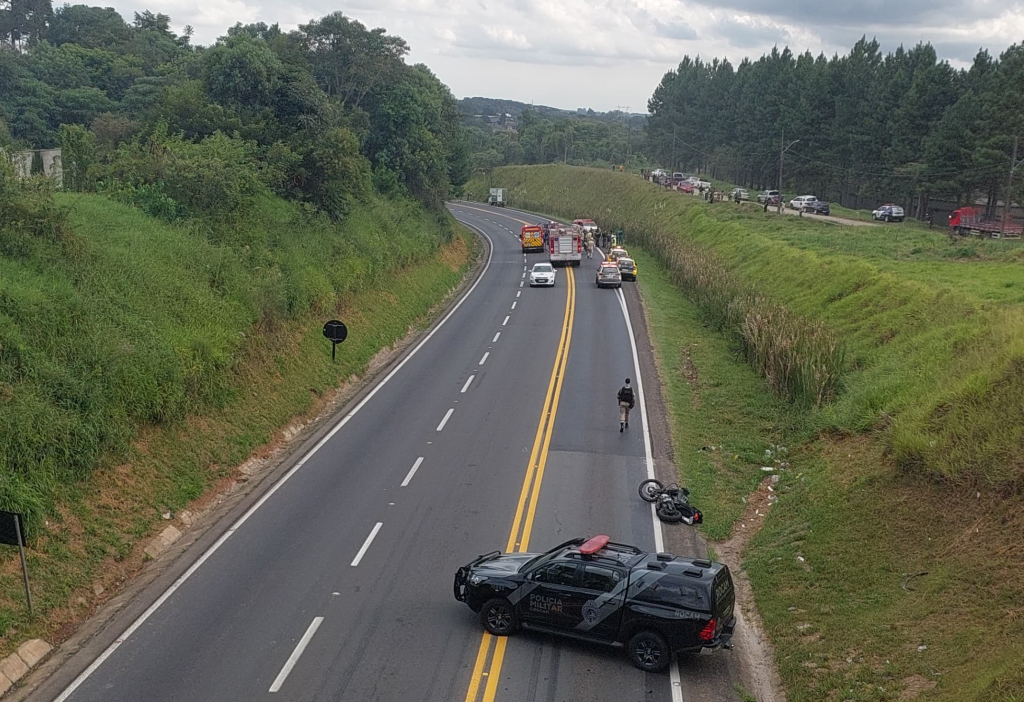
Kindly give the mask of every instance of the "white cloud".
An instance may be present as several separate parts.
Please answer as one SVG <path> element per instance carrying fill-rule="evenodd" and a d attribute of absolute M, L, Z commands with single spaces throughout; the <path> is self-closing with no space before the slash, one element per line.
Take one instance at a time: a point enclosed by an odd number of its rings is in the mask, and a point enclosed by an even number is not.
<path fill-rule="evenodd" d="M 626 104 L 640 112 L 665 72 L 675 67 L 685 54 L 706 59 L 728 56 L 735 66 L 743 56 L 756 57 L 776 44 L 789 44 L 794 52 L 845 52 L 862 34 L 877 35 L 885 50 L 930 40 L 941 54 L 961 63 L 983 44 L 996 54 L 1024 35 L 1024 0 L 766 0 L 349 0 L 340 9 L 370 27 L 382 26 L 406 39 L 411 47 L 410 61 L 427 63 L 457 96 L 480 95 L 511 98 L 571 108 L 587 106 L 603 110 Z M 170 15 L 175 27 L 193 24 L 197 43 L 211 43 L 236 22 L 278 22 L 286 30 L 340 8 L 328 0 L 300 0 L 299 4 L 260 0 L 108 0 L 130 21 L 133 12 L 146 9 Z"/>

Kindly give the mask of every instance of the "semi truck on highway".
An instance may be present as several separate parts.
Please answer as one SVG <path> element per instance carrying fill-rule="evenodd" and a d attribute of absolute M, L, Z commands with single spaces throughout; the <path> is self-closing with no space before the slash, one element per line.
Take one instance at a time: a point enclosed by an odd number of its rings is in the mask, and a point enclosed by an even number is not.
<path fill-rule="evenodd" d="M 505 207 L 507 200 L 507 191 L 503 188 L 491 188 L 488 200 L 489 205 L 494 206 Z"/>
<path fill-rule="evenodd" d="M 544 252 L 544 228 L 538 225 L 527 225 L 522 227 L 521 234 L 521 242 L 523 253 L 534 252 Z"/>
<path fill-rule="evenodd" d="M 582 257 L 582 247 L 583 233 L 582 229 L 576 226 L 558 226 L 548 228 L 549 261 L 554 265 L 578 267 L 581 263 Z"/>

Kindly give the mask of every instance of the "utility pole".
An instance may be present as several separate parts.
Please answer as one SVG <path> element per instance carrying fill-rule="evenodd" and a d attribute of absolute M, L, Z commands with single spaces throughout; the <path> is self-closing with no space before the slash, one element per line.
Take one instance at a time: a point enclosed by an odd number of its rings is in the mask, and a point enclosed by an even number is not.
<path fill-rule="evenodd" d="M 780 134 L 780 150 L 779 169 L 778 184 L 777 188 L 780 194 L 782 193 L 783 167 L 783 163 L 785 150 L 784 127 Z"/>
<path fill-rule="evenodd" d="M 783 171 L 783 161 L 785 152 L 794 145 L 802 141 L 798 139 L 791 142 L 787 145 L 785 144 L 784 133 L 783 129 L 781 133 L 780 148 L 779 171 L 779 179 L 778 190 L 781 196 L 783 188 L 782 189 Z"/>
<path fill-rule="evenodd" d="M 677 126 L 673 124 L 673 130 L 672 153 L 672 170 L 675 171 L 676 167 L 676 134 Z"/>
<path fill-rule="evenodd" d="M 1005 198 L 1004 199 L 1004 206 L 1001 223 L 1001 236 L 1005 236 L 1006 229 L 1008 222 L 1010 209 L 1012 201 L 1012 189 L 1015 169 L 1020 165 L 1017 161 L 1019 135 L 1015 135 L 1013 145 L 1011 160 L 1011 167 L 1009 173 L 1008 184 Z"/>

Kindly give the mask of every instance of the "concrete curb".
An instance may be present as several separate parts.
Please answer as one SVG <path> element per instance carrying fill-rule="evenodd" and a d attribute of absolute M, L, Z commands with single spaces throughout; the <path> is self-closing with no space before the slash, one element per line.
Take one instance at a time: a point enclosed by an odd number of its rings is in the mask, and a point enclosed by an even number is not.
<path fill-rule="evenodd" d="M 5 693 L 51 652 L 52 646 L 41 639 L 32 639 L 23 643 L 16 651 L 0 661 L 0 696 Z"/>

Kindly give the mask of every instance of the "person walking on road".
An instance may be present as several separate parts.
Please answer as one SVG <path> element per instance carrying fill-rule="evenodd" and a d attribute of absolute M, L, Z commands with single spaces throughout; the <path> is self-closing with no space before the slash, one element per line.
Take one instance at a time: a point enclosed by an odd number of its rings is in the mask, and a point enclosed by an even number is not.
<path fill-rule="evenodd" d="M 629 413 L 635 406 L 635 398 L 633 389 L 630 384 L 630 379 L 626 377 L 625 384 L 619 390 L 617 394 L 617 398 L 619 406 L 620 420 L 620 434 L 626 428 L 628 428 Z"/>

